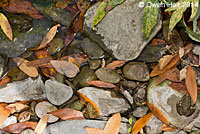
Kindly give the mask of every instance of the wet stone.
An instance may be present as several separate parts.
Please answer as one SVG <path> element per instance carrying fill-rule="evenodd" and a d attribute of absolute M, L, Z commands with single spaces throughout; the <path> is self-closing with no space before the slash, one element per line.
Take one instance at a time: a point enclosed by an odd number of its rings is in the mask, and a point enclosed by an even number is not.
<path fill-rule="evenodd" d="M 120 84 L 123 86 L 134 89 L 137 87 L 136 82 L 132 81 L 122 80 L 124 81 L 120 81 Z"/>
<path fill-rule="evenodd" d="M 35 132 L 31 129 L 26 129 L 19 134 L 35 134 Z"/>
<path fill-rule="evenodd" d="M 146 64 L 139 62 L 131 62 L 127 64 L 123 67 L 123 73 L 125 78 L 132 80 L 143 81 L 148 81 L 150 77 L 149 72 L 149 70 Z"/>
<path fill-rule="evenodd" d="M 142 116 L 146 115 L 147 111 L 148 111 L 148 107 L 146 106 L 140 106 L 142 107 L 137 107 L 133 112 L 133 116 L 136 117 L 144 117 Z"/>
<path fill-rule="evenodd" d="M 115 84 L 118 83 L 119 83 L 120 79 L 121 79 L 119 74 L 107 68 L 102 68 L 98 69 L 95 73 L 100 80 L 103 81 Z"/>
<path fill-rule="evenodd" d="M 47 98 L 52 104 L 57 105 L 61 105 L 66 102 L 72 97 L 73 93 L 73 92 L 72 88 L 66 85 L 56 81 L 57 80 L 48 80 L 45 82 L 45 86 Z"/>
<path fill-rule="evenodd" d="M 89 119 L 94 119 L 98 117 L 98 113 L 97 112 L 94 108 L 91 103 L 87 103 L 87 105 L 85 109 L 83 110 L 84 116 L 85 117 Z"/>
<path fill-rule="evenodd" d="M 90 60 L 89 63 L 91 69 L 95 70 L 99 68 L 101 64 L 101 60 Z"/>

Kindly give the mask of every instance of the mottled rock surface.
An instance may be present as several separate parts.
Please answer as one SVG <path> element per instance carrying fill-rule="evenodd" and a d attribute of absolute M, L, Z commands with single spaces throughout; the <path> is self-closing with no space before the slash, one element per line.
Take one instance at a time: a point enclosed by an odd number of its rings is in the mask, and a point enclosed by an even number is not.
<path fill-rule="evenodd" d="M 160 134 L 162 131 L 161 126 L 164 124 L 153 115 L 146 125 L 145 128 L 146 133 L 149 134 Z"/>

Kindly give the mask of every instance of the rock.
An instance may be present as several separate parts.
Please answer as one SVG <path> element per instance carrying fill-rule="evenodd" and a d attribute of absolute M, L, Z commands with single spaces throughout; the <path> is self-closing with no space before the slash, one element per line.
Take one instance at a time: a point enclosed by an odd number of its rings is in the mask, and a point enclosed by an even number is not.
<path fill-rule="evenodd" d="M 0 54 L 0 78 L 7 72 L 8 68 L 8 59 L 7 55 L 4 54 Z"/>
<path fill-rule="evenodd" d="M 70 121 L 64 121 L 56 123 L 49 125 L 43 133 L 44 134 L 89 134 L 83 129 L 86 127 L 92 127 L 102 129 L 105 127 L 106 123 L 106 121 L 92 120 L 72 120 Z M 120 129 L 119 132 L 123 134 L 125 134 L 127 133 L 127 129 L 128 129 L 125 123 L 121 123 L 120 125 Z"/>
<path fill-rule="evenodd" d="M 95 70 L 100 67 L 101 64 L 101 60 L 90 60 L 89 63 L 91 69 L 94 70 Z"/>
<path fill-rule="evenodd" d="M 134 89 L 137 87 L 136 82 L 132 81 L 122 80 L 124 81 L 120 81 L 120 84 L 123 86 Z"/>
<path fill-rule="evenodd" d="M 158 22 L 149 38 L 146 40 L 144 40 L 142 31 L 142 27 L 143 21 L 142 23 L 143 13 L 143 8 L 140 8 L 138 5 L 140 1 L 136 0 L 127 0 L 121 4 L 117 6 L 107 14 L 106 15 L 100 23 L 95 27 L 95 31 L 92 31 L 92 25 L 93 19 L 95 15 L 100 2 L 97 3 L 93 6 L 88 9 L 85 15 L 84 28 L 85 32 L 90 36 L 90 38 L 102 45 L 101 47 L 107 49 L 108 51 L 112 51 L 112 53 L 114 57 L 120 60 L 132 60 L 138 57 L 142 51 L 143 49 L 148 43 L 157 33 L 161 28 L 161 24 L 160 15 L 158 17 Z"/>
<path fill-rule="evenodd" d="M 141 106 L 145 104 L 146 98 L 146 90 L 143 88 L 142 88 L 138 89 L 138 91 L 134 94 L 133 98 L 135 103 L 139 106 Z"/>
<path fill-rule="evenodd" d="M 10 133 L 3 131 L 0 130 L 0 134 L 10 134 Z"/>
<path fill-rule="evenodd" d="M 49 44 L 49 46 L 47 50 L 48 51 L 50 55 L 55 54 L 55 53 L 60 51 L 64 46 L 63 40 L 60 38 L 54 38 Z"/>
<path fill-rule="evenodd" d="M 3 128 L 7 126 L 12 124 L 17 123 L 17 117 L 15 116 L 11 116 L 7 118 L 1 126 L 0 128 L 2 129 Z"/>
<path fill-rule="evenodd" d="M 194 45 L 192 52 L 197 55 L 200 55 L 200 45 Z"/>
<path fill-rule="evenodd" d="M 34 1 L 33 5 L 38 11 L 44 15 L 49 17 L 55 22 L 57 22 L 63 25 L 68 26 L 71 21 L 71 20 L 73 16 L 72 14 L 67 11 L 63 10 L 59 8 L 56 8 L 55 4 L 51 4 L 47 6 L 43 6 L 35 2 Z"/>
<path fill-rule="evenodd" d="M 26 129 L 19 134 L 35 134 L 35 132 L 31 129 Z"/>
<path fill-rule="evenodd" d="M 136 117 L 144 117 L 142 116 L 146 115 L 147 111 L 148 111 L 148 107 L 146 106 L 140 106 L 142 107 L 137 107 L 133 112 L 133 116 Z"/>
<path fill-rule="evenodd" d="M 183 131 L 177 132 L 179 131 L 167 131 L 162 134 L 185 134 L 187 133 Z"/>
<path fill-rule="evenodd" d="M 45 99 L 46 97 L 45 93 L 44 92 L 44 85 L 42 81 L 40 75 L 37 79 L 33 80 L 33 79 L 29 77 L 29 78 L 22 81 L 20 81 L 9 83 L 5 86 L 0 87 L 0 92 L 1 96 L 0 98 L 0 102 L 4 102 L 9 103 L 19 101 L 24 101 L 38 99 Z"/>
<path fill-rule="evenodd" d="M 85 82 L 95 80 L 97 79 L 97 77 L 94 71 L 92 69 L 91 70 L 89 66 L 86 65 L 82 67 L 79 74 L 76 76 L 73 82 L 74 86 L 77 87 L 81 87 L 88 86 L 90 85 Z"/>
<path fill-rule="evenodd" d="M 49 112 L 51 112 L 57 110 L 57 108 L 53 105 L 50 103 L 46 101 L 44 101 L 39 103 L 38 103 L 35 108 L 36 115 L 40 118 L 47 114 Z M 56 117 L 51 114 L 50 113 L 48 120 L 49 124 L 50 123 L 56 122 L 59 118 Z"/>
<path fill-rule="evenodd" d="M 160 134 L 162 131 L 161 126 L 164 124 L 153 115 L 146 125 L 145 128 L 146 133 L 149 134 Z"/>
<path fill-rule="evenodd" d="M 154 62 L 158 62 L 159 59 L 167 52 L 167 48 L 166 45 L 155 45 L 151 46 L 149 45 L 147 46 L 146 46 L 142 53 L 140 55 L 137 59 L 139 61 L 151 63 Z"/>
<path fill-rule="evenodd" d="M 147 100 L 150 104 L 151 103 L 156 106 L 167 119 L 171 124 L 177 127 L 182 127 L 185 123 L 186 122 L 190 119 L 190 117 L 180 116 L 177 112 L 176 105 L 177 101 L 178 101 L 185 95 L 182 93 L 178 92 L 174 90 L 170 87 L 168 86 L 171 82 L 167 80 L 160 84 L 161 85 L 156 86 L 156 83 L 157 77 L 155 78 L 153 78 L 149 83 L 147 91 Z M 196 110 L 198 109 L 199 105 L 199 101 L 197 101 L 196 106 L 197 106 Z"/>
<path fill-rule="evenodd" d="M 15 30 L 13 30 L 13 33 L 14 37 L 13 41 L 10 41 L 1 30 L 0 33 L 0 53 L 4 53 L 8 55 L 10 57 L 16 57 L 23 53 L 25 51 L 29 48 L 31 47 L 35 47 L 39 44 L 40 44 L 43 38 L 48 31 L 50 27 L 51 23 L 52 22 L 42 19 L 40 20 L 33 20 L 33 28 L 28 31 L 24 33 L 20 33 Z M 16 47 L 13 47 L 14 46 Z"/>
<path fill-rule="evenodd" d="M 112 95 L 114 91 L 107 91 L 102 89 L 91 87 L 85 87 L 77 91 L 83 94 L 93 101 L 98 107 L 100 111 L 100 116 L 107 116 L 111 114 L 120 112 L 125 111 L 129 108 L 131 107 L 129 105 L 123 98 L 119 97 L 113 97 L 113 95 Z"/>
<path fill-rule="evenodd" d="M 149 70 L 146 64 L 145 63 L 137 62 L 131 62 L 127 64 L 123 67 L 123 73 L 125 78 L 132 80 L 143 81 L 148 81 L 150 77 L 149 72 Z"/>
<path fill-rule="evenodd" d="M 98 69 L 95 73 L 97 75 L 97 79 L 98 78 L 102 81 L 103 81 L 115 84 L 118 83 L 119 83 L 120 79 L 121 79 L 119 74 L 115 72 L 110 69 L 106 68 L 102 68 Z"/>
<path fill-rule="evenodd" d="M 133 98 L 130 93 L 126 90 L 125 89 L 122 93 L 126 99 L 131 103 L 129 104 L 133 104 Z"/>
<path fill-rule="evenodd" d="M 81 111 L 84 106 L 83 102 L 80 100 L 76 100 L 78 101 L 75 101 L 70 104 L 70 108 L 71 108 L 75 110 Z"/>
<path fill-rule="evenodd" d="M 52 104 L 57 105 L 61 105 L 66 102 L 72 97 L 73 93 L 73 91 L 71 87 L 56 81 L 57 80 L 50 80 L 50 79 L 46 81 L 45 84 L 46 94 L 47 98 Z"/>

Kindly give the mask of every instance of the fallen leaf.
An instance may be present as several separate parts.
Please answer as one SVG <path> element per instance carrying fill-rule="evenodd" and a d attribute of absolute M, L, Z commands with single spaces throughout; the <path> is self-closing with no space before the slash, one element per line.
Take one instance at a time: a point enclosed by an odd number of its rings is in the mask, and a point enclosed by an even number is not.
<path fill-rule="evenodd" d="M 119 132 L 120 125 L 121 121 L 121 117 L 120 113 L 117 113 L 113 115 L 108 121 L 103 131 L 103 134 L 118 134 Z"/>
<path fill-rule="evenodd" d="M 13 40 L 13 35 L 11 27 L 9 22 L 5 15 L 2 13 L 0 13 L 0 24 L 1 28 L 6 35 L 10 40 Z"/>
<path fill-rule="evenodd" d="M 56 110 L 49 113 L 57 117 L 62 119 L 63 120 L 74 120 L 81 119 L 85 119 L 82 112 L 69 108 L 65 108 L 57 110 Z"/>
<path fill-rule="evenodd" d="M 1 86 L 9 82 L 10 82 L 11 78 L 10 80 L 10 77 L 6 76 L 2 78 L 0 82 L 0 86 Z"/>
<path fill-rule="evenodd" d="M 184 55 L 184 48 L 181 48 L 180 46 L 179 51 L 179 56 L 181 59 Z"/>
<path fill-rule="evenodd" d="M 103 57 L 101 67 L 104 68 L 106 63 L 105 64 L 105 59 Z"/>
<path fill-rule="evenodd" d="M 5 108 L 8 104 L 4 103 L 0 103 L 0 112 L 1 110 L 0 115 L 0 128 L 4 122 L 9 116 L 11 112 L 9 112 L 11 111 Z"/>
<path fill-rule="evenodd" d="M 180 71 L 180 79 L 181 81 L 185 79 L 186 77 L 187 68 L 186 67 L 184 68 Z"/>
<path fill-rule="evenodd" d="M 35 133 L 36 134 L 42 134 L 45 129 L 47 125 L 47 120 L 48 122 L 49 115 L 44 115 L 40 120 L 37 125 L 34 131 Z"/>
<path fill-rule="evenodd" d="M 37 124 L 37 122 L 33 122 L 25 121 L 26 122 L 15 123 L 3 128 L 2 130 L 10 133 L 14 133 L 15 134 L 20 133 L 24 130 L 28 128 L 31 129 L 35 130 L 34 129 L 36 128 Z"/>
<path fill-rule="evenodd" d="M 176 131 L 177 129 L 171 125 L 164 124 L 161 126 L 161 130 L 164 131 Z"/>
<path fill-rule="evenodd" d="M 158 45 L 166 44 L 166 41 L 162 39 L 154 38 L 151 43 L 152 44 L 148 44 L 151 46 Z"/>
<path fill-rule="evenodd" d="M 114 61 L 110 63 L 105 67 L 108 68 L 112 70 L 113 70 L 124 65 L 126 62 L 127 61 L 122 61 L 118 60 L 120 61 Z"/>
<path fill-rule="evenodd" d="M 103 130 L 98 128 L 86 127 L 85 126 L 84 130 L 87 131 L 88 134 L 103 134 Z"/>
<path fill-rule="evenodd" d="M 36 49 L 37 50 L 41 49 L 46 47 L 49 42 L 50 44 L 50 41 L 54 38 L 55 34 L 56 36 L 57 28 L 60 27 L 60 24 L 56 24 L 58 25 L 53 26 L 48 32 L 43 39 L 41 43 Z"/>
<path fill-rule="evenodd" d="M 169 84 L 169 86 L 170 87 L 175 90 L 182 93 L 187 93 L 188 92 L 185 84 L 181 83 L 173 83 Z"/>
<path fill-rule="evenodd" d="M 136 121 L 132 129 L 132 134 L 137 134 L 148 122 L 151 118 L 153 114 L 151 113 L 150 113 L 146 115 L 140 118 L 140 119 Z"/>
<path fill-rule="evenodd" d="M 70 62 L 65 61 L 51 60 L 50 63 L 52 64 L 56 71 L 70 78 L 72 78 L 76 76 L 79 71 L 79 68 L 74 64 Z"/>
<path fill-rule="evenodd" d="M 107 82 L 101 81 L 87 81 L 88 84 L 99 87 L 106 88 L 116 88 L 117 86 L 113 84 Z"/>
<path fill-rule="evenodd" d="M 189 65 L 187 69 L 185 82 L 186 84 L 187 89 L 194 103 L 196 103 L 197 97 L 197 85 L 196 80 L 195 73 L 192 67 L 192 66 Z"/>
<path fill-rule="evenodd" d="M 56 7 L 62 9 L 66 8 L 68 5 L 70 1 L 68 0 L 58 0 L 56 4 Z"/>
<path fill-rule="evenodd" d="M 161 70 L 166 67 L 167 64 L 171 61 L 174 56 L 172 55 L 166 55 L 162 57 L 159 61 L 159 66 L 160 70 Z"/>
<path fill-rule="evenodd" d="M 148 102 L 145 104 L 147 104 L 149 108 L 153 115 L 157 117 L 158 119 L 164 123 L 169 125 L 169 122 L 168 121 L 160 111 L 159 109 L 152 104 Z"/>
<path fill-rule="evenodd" d="M 196 55 L 191 52 L 189 52 L 188 55 L 189 58 L 192 63 L 192 64 L 197 65 L 198 65 L 199 60 L 200 58 Z"/>
<path fill-rule="evenodd" d="M 18 116 L 17 120 L 20 122 L 22 122 L 30 120 L 31 114 L 31 112 L 29 111 L 23 111 L 25 112 L 21 112 Z"/>
<path fill-rule="evenodd" d="M 51 62 L 49 61 L 54 59 L 51 57 L 45 57 L 43 58 L 38 59 L 31 61 L 27 62 L 27 64 L 25 64 L 29 67 L 38 67 L 46 65 Z M 53 67 L 53 66 L 52 65 L 52 67 Z"/>
<path fill-rule="evenodd" d="M 184 55 L 186 55 L 192 50 L 193 46 L 193 45 L 194 44 L 191 43 L 187 44 L 184 48 Z"/>
<path fill-rule="evenodd" d="M 174 56 L 173 58 L 167 66 L 166 64 L 166 67 L 161 70 L 160 69 L 159 65 L 156 66 L 151 73 L 150 76 L 153 77 L 161 74 L 175 66 L 179 63 L 180 59 L 178 55 Z"/>
<path fill-rule="evenodd" d="M 32 6 L 31 2 L 27 1 L 19 0 L 10 0 L 9 5 L 10 6 L 6 7 L 3 8 L 9 12 L 20 13 L 24 13 L 35 19 L 40 19 L 44 17 L 42 16 L 41 16 L 37 10 Z"/>
<path fill-rule="evenodd" d="M 24 104 L 18 103 L 14 103 L 12 104 L 8 104 L 10 105 L 6 106 L 7 110 L 8 108 L 12 114 L 16 112 L 20 112 L 21 111 L 29 108 L 29 106 Z"/>

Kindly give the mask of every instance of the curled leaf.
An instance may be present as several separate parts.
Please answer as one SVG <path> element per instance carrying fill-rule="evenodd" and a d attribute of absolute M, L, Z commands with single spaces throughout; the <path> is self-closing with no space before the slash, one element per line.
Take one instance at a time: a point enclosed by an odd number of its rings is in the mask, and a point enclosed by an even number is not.
<path fill-rule="evenodd" d="M 101 81 L 87 81 L 88 84 L 99 87 L 106 88 L 116 88 L 117 86 L 113 84 L 107 82 Z"/>

